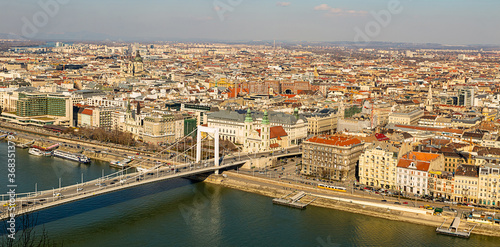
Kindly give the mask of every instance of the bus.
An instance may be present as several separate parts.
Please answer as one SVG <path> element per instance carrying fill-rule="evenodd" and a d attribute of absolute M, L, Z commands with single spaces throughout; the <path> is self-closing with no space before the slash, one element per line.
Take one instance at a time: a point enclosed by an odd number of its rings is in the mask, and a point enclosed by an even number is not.
<path fill-rule="evenodd" d="M 323 189 L 327 189 L 340 192 L 346 192 L 346 188 L 345 187 L 335 186 L 328 185 L 322 184 L 318 184 L 318 186 L 316 187 Z"/>

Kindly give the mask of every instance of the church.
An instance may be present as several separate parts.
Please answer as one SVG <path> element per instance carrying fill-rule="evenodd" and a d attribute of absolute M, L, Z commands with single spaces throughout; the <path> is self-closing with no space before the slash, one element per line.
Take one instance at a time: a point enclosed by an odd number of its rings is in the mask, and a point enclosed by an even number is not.
<path fill-rule="evenodd" d="M 280 150 L 284 148 L 288 148 L 290 145 L 288 135 L 282 126 L 275 126 L 271 127 L 267 111 L 264 111 L 264 116 L 263 116 L 261 124 L 255 124 L 253 120 L 252 114 L 250 109 L 248 109 L 245 119 L 244 126 L 245 124 L 244 137 L 245 141 L 244 142 L 243 152 L 263 152 L 267 151 Z"/>
<path fill-rule="evenodd" d="M 140 54 L 137 50 L 135 58 L 130 60 L 130 61 L 125 62 L 122 67 L 124 72 L 130 74 L 134 76 L 142 74 L 145 72 L 144 67 L 143 59 Z"/>

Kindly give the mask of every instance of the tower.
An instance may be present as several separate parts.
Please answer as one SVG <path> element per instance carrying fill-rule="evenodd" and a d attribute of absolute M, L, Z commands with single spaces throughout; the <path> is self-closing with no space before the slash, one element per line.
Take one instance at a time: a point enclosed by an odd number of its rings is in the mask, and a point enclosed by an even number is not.
<path fill-rule="evenodd" d="M 338 108 L 338 113 L 337 111 L 338 117 L 340 117 L 342 119 L 344 118 L 345 110 L 345 106 L 343 100 L 340 103 L 340 104 Z"/>
<path fill-rule="evenodd" d="M 426 101 L 426 105 L 425 107 L 427 111 L 431 112 L 433 111 L 433 107 L 432 92 L 432 86 L 433 85 L 429 84 L 429 88 L 427 97 Z"/>
<path fill-rule="evenodd" d="M 252 132 L 252 128 L 253 120 L 250 109 L 248 109 L 247 112 L 244 123 L 245 127 L 245 135 L 244 139 L 245 139 L 244 143 L 244 147 L 246 151 L 249 151 L 250 146 L 249 143 L 248 139 L 250 136 Z"/>
<path fill-rule="evenodd" d="M 266 150 L 269 148 L 270 142 L 270 123 L 267 110 L 266 111 L 265 109 L 264 114 L 262 121 L 261 136 L 262 144 L 261 148 L 262 150 Z"/>

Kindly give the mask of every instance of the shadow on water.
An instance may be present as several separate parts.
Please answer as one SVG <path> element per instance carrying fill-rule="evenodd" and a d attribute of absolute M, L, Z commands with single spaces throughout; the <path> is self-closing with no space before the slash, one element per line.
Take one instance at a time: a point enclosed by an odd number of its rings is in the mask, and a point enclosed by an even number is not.
<path fill-rule="evenodd" d="M 85 213 L 91 211 L 107 207 L 124 202 L 152 195 L 199 182 L 198 180 L 193 180 L 185 178 L 177 178 L 144 185 L 93 197 L 46 209 L 29 214 L 31 216 L 36 216 L 37 220 L 33 226 L 37 226 L 45 224 L 65 218 Z M 20 225 L 23 216 L 18 216 L 16 219 L 16 225 Z M 4 235 L 8 232 L 5 228 L 1 228 L 0 232 L 0 236 Z M 5 221 L 1 221 L 0 225 L 4 225 Z"/>

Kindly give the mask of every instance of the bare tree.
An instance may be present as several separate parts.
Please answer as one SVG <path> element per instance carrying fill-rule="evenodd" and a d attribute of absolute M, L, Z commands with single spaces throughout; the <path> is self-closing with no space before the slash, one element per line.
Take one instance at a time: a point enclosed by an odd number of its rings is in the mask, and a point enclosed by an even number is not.
<path fill-rule="evenodd" d="M 11 238 L 6 234 L 0 237 L 0 247 L 48 247 L 63 246 L 63 244 L 59 244 L 51 240 L 44 226 L 38 228 L 34 228 L 37 224 L 38 219 L 38 215 L 30 214 L 19 216 L 18 220 L 20 223 L 16 228 L 16 232 L 15 239 Z M 8 228 L 6 220 L 4 222 L 5 229 Z"/>

